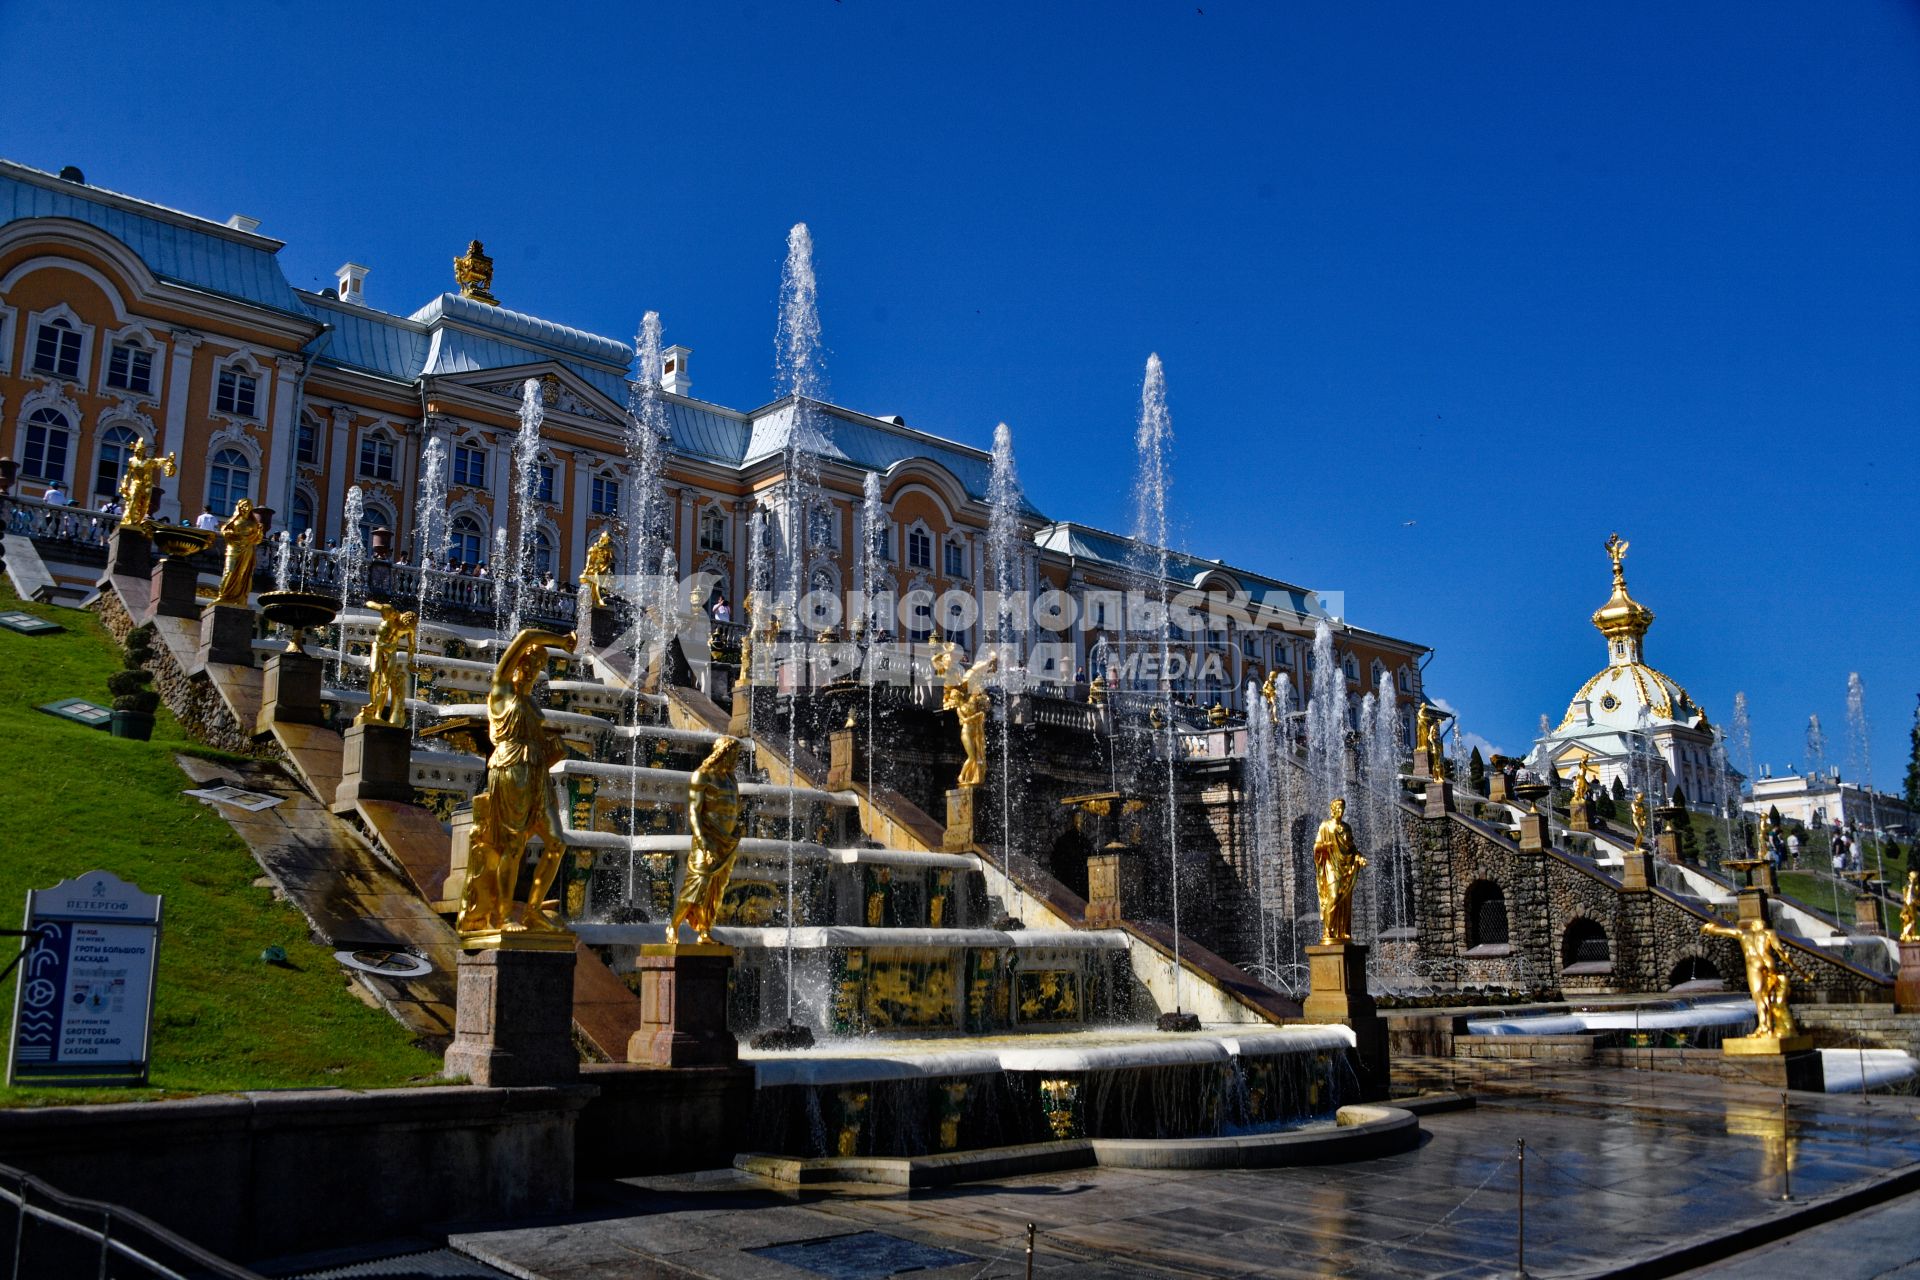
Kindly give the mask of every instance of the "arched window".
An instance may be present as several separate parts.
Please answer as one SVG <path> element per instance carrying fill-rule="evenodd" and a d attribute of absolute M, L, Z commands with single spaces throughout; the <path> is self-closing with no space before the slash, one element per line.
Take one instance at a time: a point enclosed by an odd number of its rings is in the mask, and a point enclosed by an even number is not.
<path fill-rule="evenodd" d="M 821 505 L 813 508 L 809 517 L 809 546 L 813 548 L 830 548 L 837 545 L 837 521 L 834 510 L 829 506 Z"/>
<path fill-rule="evenodd" d="M 313 527 L 313 501 L 304 491 L 296 490 L 293 495 L 291 516 L 289 524 L 290 536 L 297 538 Z"/>
<path fill-rule="evenodd" d="M 483 563 L 486 536 L 480 524 L 470 515 L 460 515 L 453 520 L 449 537 L 449 560 L 456 563 L 477 565 Z"/>
<path fill-rule="evenodd" d="M 1407 666 L 1403 665 L 1396 670 L 1396 686 L 1402 692 L 1411 692 L 1411 681 L 1410 670 Z"/>
<path fill-rule="evenodd" d="M 101 434 L 94 489 L 96 495 L 112 496 L 117 493 L 128 450 L 138 436 L 134 431 L 124 425 L 114 425 Z"/>
<path fill-rule="evenodd" d="M 908 565 L 911 568 L 928 569 L 932 564 L 932 538 L 924 527 L 916 526 L 908 532 L 907 541 Z"/>
<path fill-rule="evenodd" d="M 372 546 L 372 532 L 376 529 L 393 529 L 395 524 L 392 514 L 378 503 L 366 503 L 363 508 L 359 531 L 362 544 L 370 550 Z"/>
<path fill-rule="evenodd" d="M 357 474 L 363 478 L 384 481 L 393 481 L 395 472 L 395 446 L 392 438 L 381 432 L 370 432 L 362 436 Z"/>
<path fill-rule="evenodd" d="M 947 576 L 957 578 L 965 576 L 965 558 L 964 547 L 957 538 L 948 538 L 944 545 L 944 571 Z"/>
<path fill-rule="evenodd" d="M 110 346 L 106 385 L 113 388 L 146 394 L 152 392 L 153 351 L 136 339 L 123 339 L 113 342 Z"/>
<path fill-rule="evenodd" d="M 600 474 L 592 478 L 590 498 L 592 515 L 613 516 L 619 514 L 620 498 L 620 481 L 615 476 Z"/>
<path fill-rule="evenodd" d="M 1717 987 L 1724 986 L 1724 978 L 1712 962 L 1703 957 L 1690 956 L 1682 959 L 1669 974 L 1669 988 L 1674 989 L 1693 984 L 1711 984 Z"/>
<path fill-rule="evenodd" d="M 63 318 L 57 318 L 42 323 L 37 327 L 33 365 L 34 371 L 49 374 L 62 379 L 73 380 L 78 377 L 81 357 L 82 336 L 69 321 Z"/>
<path fill-rule="evenodd" d="M 701 550 L 716 551 L 724 551 L 726 547 L 726 516 L 718 507 L 710 505 L 703 509 L 699 519 L 699 546 Z"/>
<path fill-rule="evenodd" d="M 25 455 L 22 464 L 22 475 L 48 484 L 64 480 L 71 438 L 71 424 L 64 413 L 51 408 L 37 410 L 29 416 L 26 434 Z"/>
<path fill-rule="evenodd" d="M 246 455 L 235 449 L 222 449 L 215 453 L 208 474 L 207 506 L 218 516 L 229 516 L 239 500 L 251 496 L 251 467 Z"/>
<path fill-rule="evenodd" d="M 1467 944 L 1469 949 L 1485 946 L 1504 945 L 1509 942 L 1509 926 L 1504 894 L 1498 883 L 1482 879 L 1469 886 L 1465 897 Z"/>
<path fill-rule="evenodd" d="M 1351 681 L 1359 681 L 1359 665 L 1355 657 L 1349 654 L 1342 661 L 1342 668 L 1347 678 Z"/>
<path fill-rule="evenodd" d="M 544 530 L 535 530 L 532 537 L 533 567 L 535 573 L 544 575 L 555 571 L 555 554 L 552 539 Z"/>
<path fill-rule="evenodd" d="M 1569 923 L 1562 940 L 1562 966 L 1610 963 L 1610 950 L 1608 938 L 1602 926 L 1590 919 L 1579 917 Z"/>
<path fill-rule="evenodd" d="M 216 411 L 244 418 L 258 417 L 258 379 L 244 366 L 235 365 L 222 368 L 217 375 L 215 405 Z"/>

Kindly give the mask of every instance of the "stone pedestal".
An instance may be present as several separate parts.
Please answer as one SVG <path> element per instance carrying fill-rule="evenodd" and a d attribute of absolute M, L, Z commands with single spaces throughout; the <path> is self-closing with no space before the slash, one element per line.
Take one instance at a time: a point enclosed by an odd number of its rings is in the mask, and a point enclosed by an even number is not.
<path fill-rule="evenodd" d="M 1502 769 L 1493 769 L 1487 773 L 1487 797 L 1490 801 L 1503 803 L 1512 801 L 1512 783 L 1508 774 Z"/>
<path fill-rule="evenodd" d="M 1894 989 L 1894 999 L 1897 1012 L 1904 1013 L 1920 1012 L 1920 941 L 1904 941 L 1899 941 L 1900 965 Z"/>
<path fill-rule="evenodd" d="M 1089 890 L 1085 918 L 1089 926 L 1117 926 L 1125 917 L 1129 908 L 1138 910 L 1144 903 L 1144 875 L 1143 856 L 1137 849 L 1115 842 L 1088 856 L 1087 866 Z"/>
<path fill-rule="evenodd" d="M 269 734 L 274 723 L 322 724 L 326 718 L 321 698 L 323 664 L 321 660 L 304 653 L 282 652 L 268 657 L 264 669 L 261 709 L 255 727 L 256 734 Z"/>
<path fill-rule="evenodd" d="M 596 650 L 605 649 L 616 643 L 623 630 L 617 612 L 612 606 L 594 605 L 589 608 L 588 640 L 591 647 Z"/>
<path fill-rule="evenodd" d="M 1305 949 L 1309 962 L 1310 992 L 1302 1007 L 1304 1020 L 1315 1023 L 1344 1023 L 1352 1029 L 1356 1038 L 1355 1065 L 1365 1101 L 1387 1097 L 1390 1071 L 1386 1021 L 1378 1015 L 1376 1005 L 1366 986 L 1366 946 L 1350 943 L 1309 944 Z"/>
<path fill-rule="evenodd" d="M 1578 803 L 1570 805 L 1569 814 L 1569 827 L 1572 831 L 1584 833 L 1591 830 L 1591 801 L 1584 803 Z"/>
<path fill-rule="evenodd" d="M 1749 883 L 1768 894 L 1778 894 L 1778 889 L 1775 869 L 1770 862 L 1766 862 L 1753 869 Z"/>
<path fill-rule="evenodd" d="M 1757 887 L 1739 889 L 1737 896 L 1738 919 L 1742 921 L 1754 919 L 1770 924 L 1768 917 L 1767 904 L 1769 895 L 1766 891 Z"/>
<path fill-rule="evenodd" d="M 1652 855 L 1645 851 L 1628 851 L 1623 857 L 1622 886 L 1626 892 L 1646 892 L 1654 887 L 1655 881 Z"/>
<path fill-rule="evenodd" d="M 1430 818 L 1443 817 L 1456 811 L 1453 786 L 1450 781 L 1434 780 L 1428 782 L 1425 794 L 1425 816 Z"/>
<path fill-rule="evenodd" d="M 450 847 L 449 870 L 442 886 L 442 898 L 434 907 L 441 912 L 458 912 L 465 892 L 473 834 L 474 816 L 471 807 L 464 807 L 453 812 L 450 822 Z"/>
<path fill-rule="evenodd" d="M 732 690 L 732 700 L 727 732 L 732 736 L 743 739 L 749 738 L 752 732 L 751 711 L 755 690 L 746 683 L 744 678 L 735 684 Z"/>
<path fill-rule="evenodd" d="M 405 728 L 376 724 L 353 724 L 345 733 L 343 742 L 342 779 L 332 806 L 336 813 L 351 812 L 356 800 L 365 799 L 412 802 L 413 790 L 410 778 L 411 731 Z"/>
<path fill-rule="evenodd" d="M 738 1045 L 727 1025 L 728 974 L 733 962 L 732 948 L 716 945 L 688 944 L 644 944 L 638 963 L 641 981 L 642 1028 L 632 1034 L 628 1047 L 628 1062 L 663 1067 L 732 1067 L 738 1060 Z"/>
<path fill-rule="evenodd" d="M 843 727 L 832 731 L 830 738 L 829 764 L 827 790 L 846 790 L 865 780 L 867 772 L 866 759 L 866 733 L 864 729 Z"/>
<path fill-rule="evenodd" d="M 1817 1092 L 1825 1092 L 1823 1062 L 1810 1034 L 1790 1037 L 1764 1036 L 1756 1035 L 1726 1039 L 1723 1043 L 1723 1054 L 1728 1058 L 1737 1060 L 1742 1073 L 1756 1082 L 1773 1088 Z"/>
<path fill-rule="evenodd" d="M 153 564 L 153 549 L 151 540 L 144 533 L 120 526 L 108 537 L 107 570 L 108 575 L 141 578 L 150 578 Z"/>
<path fill-rule="evenodd" d="M 1681 839 L 1679 829 L 1669 824 L 1659 831 L 1656 837 L 1656 847 L 1659 857 L 1666 861 L 1675 862 L 1680 861 Z"/>
<path fill-rule="evenodd" d="M 444 1057 L 446 1075 L 466 1075 L 474 1084 L 496 1088 L 573 1083 L 579 1076 L 579 1062 L 572 1038 L 574 951 L 569 949 L 489 949 L 465 953 L 458 962 L 456 1034 Z"/>
<path fill-rule="evenodd" d="M 1863 934 L 1880 935 L 1884 932 L 1881 916 L 1881 900 L 1878 895 L 1871 892 L 1864 892 L 1856 898 L 1856 931 Z"/>
<path fill-rule="evenodd" d="M 245 606 L 211 604 L 202 612 L 198 664 L 202 670 L 209 662 L 251 667 L 253 658 L 252 644 L 255 627 L 253 610 Z"/>
<path fill-rule="evenodd" d="M 1544 814 L 1530 813 L 1522 816 L 1520 820 L 1519 850 L 1523 852 L 1532 853 L 1544 852 L 1550 845 L 1548 822 Z"/>
<path fill-rule="evenodd" d="M 947 790 L 947 817 L 943 840 L 943 850 L 951 852 L 962 852 L 972 849 L 974 841 L 974 801 L 976 788 L 961 787 Z"/>
<path fill-rule="evenodd" d="M 150 571 L 151 601 L 149 617 L 163 616 L 197 620 L 201 612 L 201 603 L 197 597 L 198 571 L 190 558 L 166 556 L 159 559 Z"/>
<path fill-rule="evenodd" d="M 1415 777 L 1432 778 L 1432 770 L 1428 752 L 1423 746 L 1415 749 L 1413 757 L 1412 772 Z"/>

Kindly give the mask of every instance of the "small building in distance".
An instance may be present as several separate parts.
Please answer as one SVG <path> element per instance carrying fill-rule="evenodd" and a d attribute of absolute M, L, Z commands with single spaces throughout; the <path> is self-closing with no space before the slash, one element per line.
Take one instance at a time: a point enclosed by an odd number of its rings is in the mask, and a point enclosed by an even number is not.
<path fill-rule="evenodd" d="M 1838 823 L 1851 823 L 1863 831 L 1877 830 L 1910 837 L 1920 828 L 1915 814 L 1900 797 L 1875 791 L 1856 782 L 1844 780 L 1837 765 L 1823 774 L 1800 775 L 1792 772 L 1774 777 L 1766 768 L 1752 782 L 1749 796 L 1743 803 L 1744 812 L 1758 816 L 1776 810 L 1784 823 L 1820 829 Z"/>

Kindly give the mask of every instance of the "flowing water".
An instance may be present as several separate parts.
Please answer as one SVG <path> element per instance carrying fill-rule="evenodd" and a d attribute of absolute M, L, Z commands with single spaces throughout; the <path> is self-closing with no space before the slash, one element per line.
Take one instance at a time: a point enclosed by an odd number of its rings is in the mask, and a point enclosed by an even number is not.
<path fill-rule="evenodd" d="M 539 457 L 544 409 L 543 391 L 539 379 L 525 379 L 520 414 L 521 427 L 514 440 L 512 494 L 514 530 L 505 573 L 496 563 L 495 590 L 497 600 L 504 593 L 510 593 L 507 622 L 501 638 L 509 640 L 522 630 L 524 599 L 535 568 L 534 538 L 538 527 L 537 505 Z"/>
<path fill-rule="evenodd" d="M 418 503 L 418 589 L 417 618 L 423 622 L 428 620 L 431 576 L 445 563 L 448 533 L 447 490 L 448 481 L 446 444 L 436 436 L 428 442 L 422 454 Z"/>
<path fill-rule="evenodd" d="M 283 529 L 276 535 L 273 562 L 273 568 L 276 590 L 284 592 L 290 589 L 292 541 L 289 532 Z"/>
<path fill-rule="evenodd" d="M 875 601 L 879 594 L 880 556 L 886 528 L 880 474 L 870 470 L 864 477 L 861 513 L 859 523 L 861 544 L 859 568 L 860 616 L 857 625 L 858 633 L 864 637 L 869 654 L 879 645 L 884 619 L 879 616 Z M 870 793 L 874 785 L 875 749 L 876 681 L 870 669 L 866 674 L 866 713 L 864 727 L 866 738 L 866 783 Z"/>
<path fill-rule="evenodd" d="M 1171 909 L 1175 954 L 1179 953 L 1181 930 L 1181 883 L 1178 828 L 1177 763 L 1171 675 L 1172 627 L 1170 615 L 1168 498 L 1172 433 L 1163 366 L 1158 354 L 1150 354 L 1146 362 L 1136 440 L 1139 463 L 1135 494 L 1136 508 L 1133 533 L 1144 563 L 1138 567 L 1146 589 L 1158 603 L 1157 629 L 1158 685 L 1151 693 L 1162 718 L 1161 747 L 1165 761 L 1165 792 Z M 1173 1004 L 1179 1012 L 1181 970 L 1173 966 Z"/>
<path fill-rule="evenodd" d="M 989 516 L 987 551 L 995 609 L 991 618 L 985 620 L 1000 658 L 997 726 L 999 730 L 1000 797 L 1003 822 L 1002 852 L 1010 871 L 1013 848 L 1011 837 L 1011 696 L 1018 682 L 1015 673 L 1021 664 L 1015 656 L 1014 610 L 1016 595 L 1022 588 L 1023 567 L 1017 549 L 1021 492 L 1015 466 L 1011 431 L 1004 421 L 994 431 L 988 494 Z M 1022 891 L 1008 875 L 1015 894 L 1014 915 L 1022 914 L 1018 901 Z"/>
<path fill-rule="evenodd" d="M 1869 829 L 1874 842 L 1876 878 L 1884 880 L 1884 865 L 1877 813 L 1877 794 L 1873 786 L 1870 730 L 1863 679 L 1857 671 L 1848 675 L 1847 711 L 1852 768 L 1861 786 L 1865 788 L 1869 809 Z M 1836 820 L 1844 820 L 1844 791 L 1839 796 Z"/>
<path fill-rule="evenodd" d="M 633 656 L 636 679 L 641 677 L 651 662 L 665 662 L 665 646 L 670 642 L 672 612 L 678 604 L 662 558 L 670 548 L 671 533 L 663 503 L 663 476 L 670 445 L 670 425 L 662 388 L 662 326 L 658 311 L 646 311 L 635 342 L 635 377 L 629 388 L 624 448 L 632 468 L 626 515 L 627 531 L 626 570 L 636 587 L 629 600 L 633 611 Z"/>

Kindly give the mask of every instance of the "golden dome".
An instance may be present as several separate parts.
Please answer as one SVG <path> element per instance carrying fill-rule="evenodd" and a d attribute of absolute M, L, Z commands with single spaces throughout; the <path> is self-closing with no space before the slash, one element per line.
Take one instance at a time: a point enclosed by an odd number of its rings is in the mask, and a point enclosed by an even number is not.
<path fill-rule="evenodd" d="M 1613 533 L 1605 545 L 1612 562 L 1612 593 L 1608 601 L 1592 614 L 1592 623 L 1611 641 L 1621 637 L 1639 641 L 1649 628 L 1655 616 L 1652 610 L 1632 599 L 1628 593 L 1622 563 L 1630 543 Z"/>

